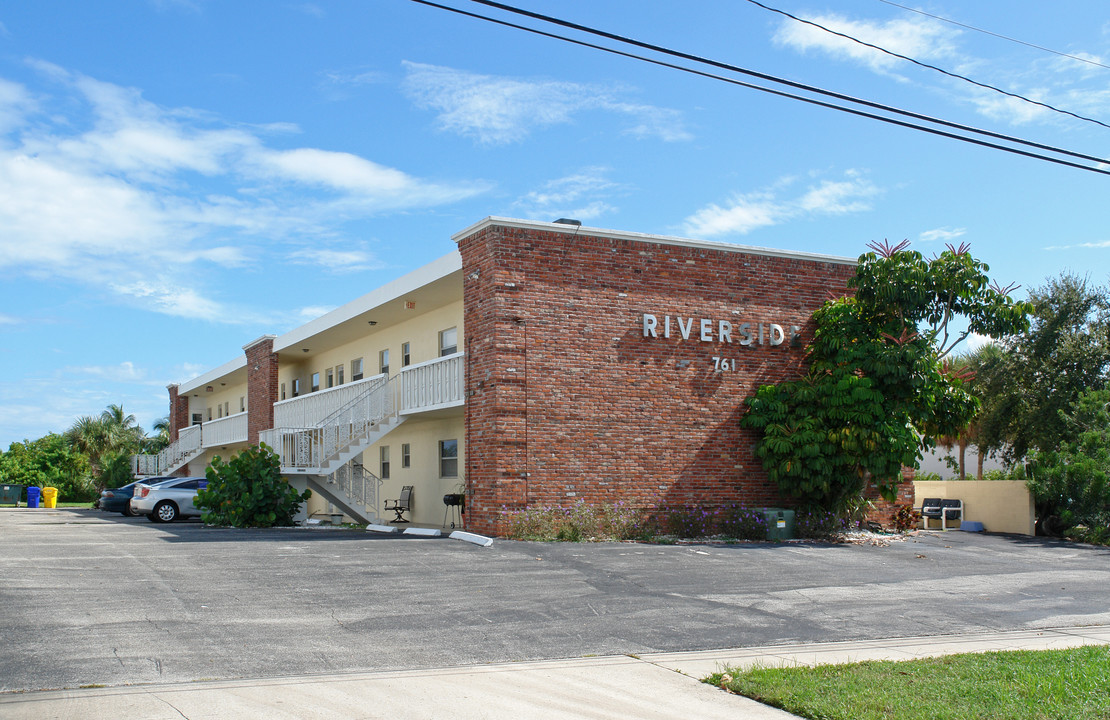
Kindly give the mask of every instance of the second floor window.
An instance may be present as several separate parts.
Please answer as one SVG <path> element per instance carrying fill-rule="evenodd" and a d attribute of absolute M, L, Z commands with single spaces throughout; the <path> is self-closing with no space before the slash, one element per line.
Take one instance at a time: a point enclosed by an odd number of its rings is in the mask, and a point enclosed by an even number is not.
<path fill-rule="evenodd" d="M 300 384 L 300 380 L 296 378 L 292 380 L 292 397 L 298 397 L 300 393 L 301 389 Z"/>
<path fill-rule="evenodd" d="M 402 363 L 402 367 L 406 367 L 411 364 L 410 346 L 410 342 L 404 342 L 401 347 Z"/>
<path fill-rule="evenodd" d="M 457 328 L 453 327 L 446 330 L 441 331 L 439 335 L 440 339 L 440 357 L 456 353 L 457 351 Z"/>
<path fill-rule="evenodd" d="M 333 369 L 329 368 L 325 372 L 325 376 L 326 388 L 332 388 L 334 385 L 334 373 Z"/>
<path fill-rule="evenodd" d="M 351 377 L 352 381 L 357 381 L 363 378 L 363 358 L 359 358 L 351 361 Z"/>
<path fill-rule="evenodd" d="M 344 382 L 344 373 L 345 367 L 342 365 L 340 365 L 335 368 L 337 381 L 337 385 L 342 385 Z"/>
<path fill-rule="evenodd" d="M 320 372 L 316 372 L 311 374 L 311 392 L 317 392 L 320 388 Z"/>
<path fill-rule="evenodd" d="M 390 358 L 389 353 L 389 349 L 385 349 L 379 352 L 379 372 L 388 375 L 389 371 Z"/>

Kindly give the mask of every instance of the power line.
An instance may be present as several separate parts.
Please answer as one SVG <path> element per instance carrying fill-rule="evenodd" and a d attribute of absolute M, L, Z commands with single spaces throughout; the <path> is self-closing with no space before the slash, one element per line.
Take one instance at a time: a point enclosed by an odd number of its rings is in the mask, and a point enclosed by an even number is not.
<path fill-rule="evenodd" d="M 1058 51 L 1042 46 L 966 24 L 897 3 L 890 0 L 877 0 L 880 2 L 928 17 L 984 34 L 1070 59 L 1100 67 L 1110 69 L 1108 65 L 1086 58 Z"/>
<path fill-rule="evenodd" d="M 914 64 L 998 93 L 1066 115 L 1110 129 L 1110 125 L 1099 120 L 1088 117 L 1015 93 L 999 88 L 915 59 L 862 40 L 842 32 L 837 31 L 815 22 L 798 17 L 790 13 L 764 4 L 755 0 L 746 0 L 751 4 L 821 30 L 828 33 L 876 50 L 891 56 L 910 62 Z"/>
<path fill-rule="evenodd" d="M 549 38 L 735 85 L 903 127 L 1074 168 L 1109 175 L 1109 170 L 1073 162 L 916 124 L 880 115 L 742 81 L 732 78 L 552 33 L 426 0 L 410 0 L 415 3 Z M 792 87 L 937 124 L 1055 153 L 1087 160 L 1104 165 L 1110 165 L 1109 160 L 950 122 L 871 102 L 791 81 L 629 39 L 552 18 L 552 22 L 602 36 L 611 37 L 620 41 L 756 77 Z M 547 17 L 526 11 L 482 0 L 472 1 L 543 19 Z"/>

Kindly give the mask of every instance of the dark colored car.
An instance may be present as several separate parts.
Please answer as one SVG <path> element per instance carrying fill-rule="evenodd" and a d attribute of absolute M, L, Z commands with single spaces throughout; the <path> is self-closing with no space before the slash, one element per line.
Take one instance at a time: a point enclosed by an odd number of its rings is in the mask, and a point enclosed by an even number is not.
<path fill-rule="evenodd" d="M 164 476 L 137 480 L 119 488 L 102 490 L 97 506 L 102 510 L 110 512 L 118 512 L 126 516 L 133 516 L 137 515 L 130 508 L 130 501 L 134 494 L 135 486 L 141 483 L 148 485 L 155 485 L 175 478 L 168 476 Z"/>

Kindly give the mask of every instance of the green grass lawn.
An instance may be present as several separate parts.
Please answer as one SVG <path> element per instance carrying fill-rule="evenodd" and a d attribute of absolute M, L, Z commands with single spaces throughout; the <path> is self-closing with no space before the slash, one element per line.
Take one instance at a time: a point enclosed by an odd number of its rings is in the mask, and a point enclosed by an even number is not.
<path fill-rule="evenodd" d="M 1110 646 L 1090 646 L 1060 651 L 1016 651 L 958 655 L 904 662 L 871 661 L 853 664 L 790 668 L 756 668 L 746 671 L 730 671 L 713 675 L 705 681 L 812 720 L 1103 720 L 1110 717 Z"/>

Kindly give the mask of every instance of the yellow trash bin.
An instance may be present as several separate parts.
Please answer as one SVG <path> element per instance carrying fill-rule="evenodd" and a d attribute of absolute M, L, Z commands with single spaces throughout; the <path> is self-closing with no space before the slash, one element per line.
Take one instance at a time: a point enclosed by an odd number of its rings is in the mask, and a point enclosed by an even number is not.
<path fill-rule="evenodd" d="M 57 488 L 51 487 L 43 487 L 42 491 L 43 501 L 43 506 L 46 508 L 56 508 L 56 504 L 58 493 Z"/>

